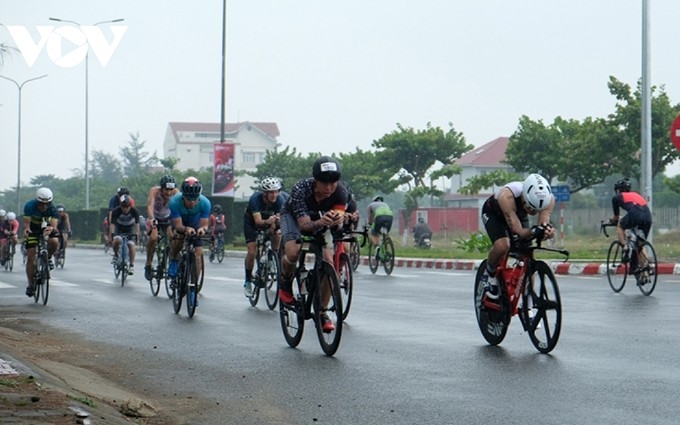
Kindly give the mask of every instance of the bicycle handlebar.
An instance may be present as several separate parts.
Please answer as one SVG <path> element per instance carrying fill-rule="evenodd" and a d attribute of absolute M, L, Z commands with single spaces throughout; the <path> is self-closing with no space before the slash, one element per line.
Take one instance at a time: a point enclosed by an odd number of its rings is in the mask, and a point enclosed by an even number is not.
<path fill-rule="evenodd" d="M 605 234 L 604 235 L 607 237 L 609 237 L 609 235 L 606 230 L 607 227 L 613 227 L 617 226 L 617 224 L 612 222 L 609 220 L 608 219 L 605 223 L 605 220 L 602 220 L 600 226 L 600 232 Z"/>

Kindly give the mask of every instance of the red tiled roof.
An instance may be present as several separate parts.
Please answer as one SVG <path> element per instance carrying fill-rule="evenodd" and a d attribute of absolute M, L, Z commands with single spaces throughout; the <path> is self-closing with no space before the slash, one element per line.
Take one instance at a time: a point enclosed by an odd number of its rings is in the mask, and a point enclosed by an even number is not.
<path fill-rule="evenodd" d="M 462 166 L 484 166 L 491 167 L 508 166 L 500 162 L 505 159 L 505 152 L 509 141 L 509 137 L 499 137 L 494 140 L 486 144 L 476 148 L 465 154 L 460 158 L 454 161 L 455 164 Z"/>
<path fill-rule="evenodd" d="M 264 133 L 273 138 L 277 137 L 280 135 L 278 127 L 276 123 L 258 122 L 249 122 L 234 123 L 225 123 L 225 134 L 238 132 L 243 127 L 249 125 L 257 128 Z M 220 123 L 207 123 L 185 122 L 170 122 L 169 124 L 177 140 L 177 132 L 182 131 L 216 132 L 217 134 L 220 130 Z"/>

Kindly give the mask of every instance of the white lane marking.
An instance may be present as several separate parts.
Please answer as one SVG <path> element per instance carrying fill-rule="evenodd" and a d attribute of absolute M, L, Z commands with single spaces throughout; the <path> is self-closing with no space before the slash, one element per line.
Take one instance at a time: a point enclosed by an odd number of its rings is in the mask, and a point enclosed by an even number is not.
<path fill-rule="evenodd" d="M 51 279 L 50 282 L 51 287 L 53 285 L 59 287 L 71 287 L 78 286 L 78 284 L 57 280 L 55 280 Z"/>
<path fill-rule="evenodd" d="M 213 280 L 229 282 L 233 281 L 242 282 L 242 279 L 237 278 L 221 277 L 205 276 L 205 279 L 209 280 Z"/>
<path fill-rule="evenodd" d="M 16 288 L 16 286 L 8 283 L 2 282 L 0 280 L 0 289 L 12 288 Z"/>

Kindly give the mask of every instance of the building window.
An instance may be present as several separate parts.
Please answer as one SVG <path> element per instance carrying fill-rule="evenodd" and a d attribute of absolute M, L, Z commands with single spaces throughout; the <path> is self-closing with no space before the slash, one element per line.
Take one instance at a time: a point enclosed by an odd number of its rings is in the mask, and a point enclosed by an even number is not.
<path fill-rule="evenodd" d="M 255 159 L 256 161 L 255 154 L 256 153 L 250 152 L 244 152 L 243 155 L 243 160 L 244 164 L 249 164 L 247 165 L 254 164 L 255 164 Z"/>

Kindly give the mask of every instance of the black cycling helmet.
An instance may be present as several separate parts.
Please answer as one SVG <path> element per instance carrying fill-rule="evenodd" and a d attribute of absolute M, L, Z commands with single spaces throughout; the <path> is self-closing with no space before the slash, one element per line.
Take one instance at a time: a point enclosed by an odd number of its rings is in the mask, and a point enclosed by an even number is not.
<path fill-rule="evenodd" d="M 118 196 L 127 195 L 130 193 L 128 188 L 124 186 L 122 186 L 118 188 L 117 191 Z"/>
<path fill-rule="evenodd" d="M 57 205 L 56 208 L 57 212 L 65 212 L 65 206 L 63 205 Z"/>
<path fill-rule="evenodd" d="M 123 194 L 120 198 L 120 204 L 122 207 L 126 207 L 131 206 L 132 201 L 130 196 L 127 194 Z"/>
<path fill-rule="evenodd" d="M 176 186 L 176 182 L 175 178 L 171 175 L 165 175 L 159 180 L 159 185 L 161 189 L 174 189 Z"/>
<path fill-rule="evenodd" d="M 216 204 L 213 208 L 213 212 L 216 213 L 221 213 L 222 209 L 222 207 L 218 204 Z"/>
<path fill-rule="evenodd" d="M 629 178 L 625 178 L 618 181 L 614 184 L 614 189 L 623 192 L 629 192 L 631 189 L 631 184 Z"/>
<path fill-rule="evenodd" d="M 198 179 L 194 177 L 187 177 L 182 184 L 181 189 L 184 198 L 191 200 L 195 200 L 199 198 L 202 191 L 202 185 Z"/>
<path fill-rule="evenodd" d="M 315 180 L 327 183 L 337 182 L 341 176 L 341 169 L 339 163 L 333 158 L 326 156 L 322 156 L 314 162 L 312 173 Z"/>
<path fill-rule="evenodd" d="M 384 202 L 384 198 L 383 197 L 379 195 L 380 196 L 376 196 L 373 200 L 373 202 Z"/>

